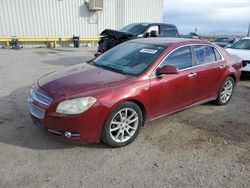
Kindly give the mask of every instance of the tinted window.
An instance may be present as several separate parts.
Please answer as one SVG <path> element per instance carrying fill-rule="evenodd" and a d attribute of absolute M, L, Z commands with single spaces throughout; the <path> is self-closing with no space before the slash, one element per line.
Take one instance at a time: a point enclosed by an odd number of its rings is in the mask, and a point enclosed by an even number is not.
<path fill-rule="evenodd" d="M 181 47 L 170 54 L 164 61 L 161 66 L 166 65 L 172 65 L 176 66 L 179 70 L 193 66 L 192 65 L 192 57 L 190 49 L 190 47 Z"/>
<path fill-rule="evenodd" d="M 136 36 L 143 33 L 148 27 L 148 24 L 130 24 L 126 26 L 119 30 L 122 32 L 125 32 L 133 35 L 137 35 Z"/>
<path fill-rule="evenodd" d="M 160 36 L 171 36 L 169 37 L 174 36 L 178 36 L 178 33 L 175 27 L 166 25 L 161 25 L 160 32 Z"/>
<path fill-rule="evenodd" d="M 209 63 L 216 61 L 215 55 L 213 47 L 204 45 L 196 45 L 198 46 L 193 46 L 194 52 L 197 62 L 198 65 L 202 64 Z"/>
<path fill-rule="evenodd" d="M 250 39 L 244 39 L 240 40 L 234 44 L 231 48 L 236 49 L 241 49 L 250 50 Z"/>
<path fill-rule="evenodd" d="M 214 48 L 214 51 L 216 58 L 217 61 L 222 60 L 222 56 L 220 54 L 217 50 L 217 49 Z"/>
<path fill-rule="evenodd" d="M 231 38 L 218 38 L 213 41 L 215 42 L 220 42 L 231 43 L 235 40 Z"/>
<path fill-rule="evenodd" d="M 133 42 L 129 42 L 127 43 L 123 43 L 111 49 L 102 55 L 100 56 L 92 62 L 89 62 L 95 65 L 104 69 L 107 69 L 116 72 L 135 76 L 140 74 L 146 70 L 163 51 L 166 47 L 161 46 L 157 45 L 140 43 Z"/>

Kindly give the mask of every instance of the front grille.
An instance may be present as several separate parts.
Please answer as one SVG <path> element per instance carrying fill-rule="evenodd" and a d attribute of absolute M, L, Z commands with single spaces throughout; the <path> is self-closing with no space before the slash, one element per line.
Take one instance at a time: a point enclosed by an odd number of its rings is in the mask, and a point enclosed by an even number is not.
<path fill-rule="evenodd" d="M 28 103 L 29 110 L 32 115 L 40 119 L 44 119 L 45 113 L 46 112 L 42 109 L 32 104 L 30 100 Z"/>
<path fill-rule="evenodd" d="M 49 106 L 51 104 L 52 100 L 51 98 L 44 95 L 38 92 L 32 87 L 31 91 L 31 95 L 32 99 L 44 105 Z"/>

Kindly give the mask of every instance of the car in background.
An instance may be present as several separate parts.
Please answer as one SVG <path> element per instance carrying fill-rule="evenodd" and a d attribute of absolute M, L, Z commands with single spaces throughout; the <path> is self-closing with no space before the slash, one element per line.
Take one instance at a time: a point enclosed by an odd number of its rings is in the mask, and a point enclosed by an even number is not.
<path fill-rule="evenodd" d="M 221 37 L 219 38 L 215 38 L 217 39 L 213 40 L 213 42 L 220 46 L 224 48 L 232 45 L 236 40 L 235 38 L 225 37 Z"/>
<path fill-rule="evenodd" d="M 246 37 L 241 39 L 237 42 L 231 46 L 232 47 L 225 49 L 230 53 L 239 56 L 243 61 L 243 65 L 242 72 L 245 73 L 250 73 L 250 37 Z"/>
<path fill-rule="evenodd" d="M 48 132 L 66 140 L 75 142 L 96 143 L 102 141 L 112 147 L 120 147 L 131 143 L 137 136 L 140 130 L 147 122 L 201 103 L 212 101 L 219 105 L 225 105 L 230 101 L 235 86 L 239 80 L 242 63 L 240 58 L 230 54 L 218 46 L 206 41 L 175 38 L 143 38 L 128 41 L 113 48 L 95 59 L 45 75 L 36 81 L 31 89 L 31 95 L 28 100 L 29 110 L 33 119 L 42 124 Z"/>
<path fill-rule="evenodd" d="M 197 34 L 193 32 L 191 32 L 187 35 L 182 35 L 179 37 L 185 38 L 196 39 L 200 39 L 200 36 Z"/>
<path fill-rule="evenodd" d="M 127 25 L 118 31 L 109 29 L 104 30 L 100 35 L 100 40 L 98 43 L 99 45 L 95 54 L 96 57 L 117 45 L 129 40 L 137 38 L 158 37 L 179 37 L 179 33 L 176 26 L 171 24 L 159 23 L 135 23 Z"/>

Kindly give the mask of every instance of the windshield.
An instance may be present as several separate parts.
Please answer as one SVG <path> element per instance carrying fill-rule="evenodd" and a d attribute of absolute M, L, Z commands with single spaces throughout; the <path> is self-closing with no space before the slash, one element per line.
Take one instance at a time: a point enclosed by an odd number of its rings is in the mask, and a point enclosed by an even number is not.
<path fill-rule="evenodd" d="M 241 49 L 250 50 L 250 39 L 244 39 L 240 40 L 234 44 L 231 48 L 236 49 Z"/>
<path fill-rule="evenodd" d="M 148 24 L 130 24 L 126 26 L 119 30 L 122 32 L 125 32 L 136 36 L 143 33 L 148 27 Z"/>
<path fill-rule="evenodd" d="M 108 51 L 93 61 L 92 63 L 96 66 L 116 72 L 129 75 L 136 76 L 144 72 L 154 61 L 163 51 L 166 47 L 161 46 L 157 45 L 148 44 L 132 42 L 127 42 L 129 43 L 124 43 L 117 46 Z"/>

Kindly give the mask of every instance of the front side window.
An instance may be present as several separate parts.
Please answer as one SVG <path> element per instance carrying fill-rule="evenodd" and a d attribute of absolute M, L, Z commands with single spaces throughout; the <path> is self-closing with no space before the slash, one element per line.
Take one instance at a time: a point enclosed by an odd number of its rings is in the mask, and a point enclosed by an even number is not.
<path fill-rule="evenodd" d="M 198 65 L 209 63 L 216 61 L 215 53 L 213 47 L 205 45 L 197 45 L 192 47 L 194 51 L 195 57 Z"/>
<path fill-rule="evenodd" d="M 140 74 L 145 71 L 164 50 L 167 47 L 158 45 L 132 42 L 126 42 L 128 43 L 123 43 L 111 49 L 90 63 L 94 64 L 96 66 L 116 72 L 124 74 L 136 76 Z"/>
<path fill-rule="evenodd" d="M 162 66 L 167 65 L 171 65 L 176 66 L 179 70 L 187 68 L 192 66 L 192 57 L 190 47 L 186 46 L 187 47 L 182 47 L 174 51 L 165 59 L 161 65 Z"/>

